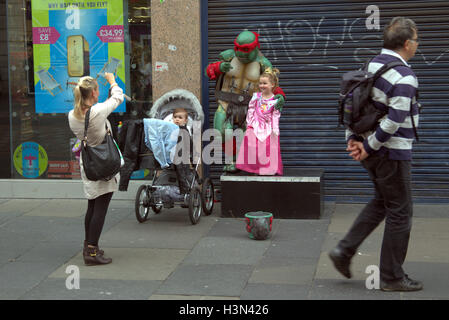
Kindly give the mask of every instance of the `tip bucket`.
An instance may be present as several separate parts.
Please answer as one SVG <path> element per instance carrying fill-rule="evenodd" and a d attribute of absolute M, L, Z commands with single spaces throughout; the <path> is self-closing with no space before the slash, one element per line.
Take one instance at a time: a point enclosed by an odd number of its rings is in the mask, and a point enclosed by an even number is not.
<path fill-rule="evenodd" d="M 246 230 L 248 233 L 249 238 L 257 240 L 264 240 L 270 237 L 271 234 L 273 217 L 272 213 L 259 211 L 257 212 L 250 212 L 245 214 L 246 226 Z"/>

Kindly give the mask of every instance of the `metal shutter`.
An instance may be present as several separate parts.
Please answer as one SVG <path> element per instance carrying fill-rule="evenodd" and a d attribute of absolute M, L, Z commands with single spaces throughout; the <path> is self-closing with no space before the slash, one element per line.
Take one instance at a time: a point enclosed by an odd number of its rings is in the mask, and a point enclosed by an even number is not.
<path fill-rule="evenodd" d="M 348 156 L 345 150 L 344 130 L 337 128 L 337 105 L 340 77 L 345 72 L 357 68 L 371 56 L 380 52 L 383 26 L 394 16 L 404 16 L 413 19 L 417 24 L 421 41 L 416 55 L 410 62 L 418 78 L 420 86 L 420 101 L 423 107 L 419 129 L 420 142 L 414 144 L 414 155 L 412 176 L 415 201 L 434 202 L 449 202 L 449 113 L 448 109 L 449 95 L 449 1 L 443 1 L 281 1 L 238 1 L 208 0 L 208 63 L 216 61 L 220 51 L 232 48 L 234 38 L 245 29 L 260 33 L 261 50 L 274 66 L 281 70 L 280 85 L 286 93 L 286 103 L 281 119 L 281 148 L 284 166 L 298 168 L 321 168 L 325 170 L 325 190 L 326 200 L 350 201 L 364 201 L 372 195 L 372 185 L 362 167 Z M 376 5 L 380 10 L 380 30 L 368 30 L 365 23 L 370 14 L 365 12 L 368 5 Z M 215 81 L 209 81 L 209 112 L 210 127 L 213 127 L 213 117 L 217 106 L 214 96 Z M 222 172 L 222 165 L 211 165 L 210 173 L 219 188 L 219 177 Z"/>

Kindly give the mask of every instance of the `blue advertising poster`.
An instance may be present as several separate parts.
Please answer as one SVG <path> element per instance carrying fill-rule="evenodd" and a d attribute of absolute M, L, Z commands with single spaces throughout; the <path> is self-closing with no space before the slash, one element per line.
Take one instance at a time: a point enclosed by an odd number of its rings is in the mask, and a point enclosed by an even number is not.
<path fill-rule="evenodd" d="M 107 100 L 109 85 L 104 77 L 104 72 L 110 72 L 115 74 L 117 84 L 125 91 L 123 8 L 122 0 L 92 1 L 33 0 L 32 4 L 33 24 L 33 44 L 35 79 L 35 113 L 66 113 L 73 109 L 74 103 L 73 89 L 81 77 L 88 75 L 97 79 L 100 92 L 99 101 Z M 126 104 L 122 103 L 114 112 L 126 112 Z"/>

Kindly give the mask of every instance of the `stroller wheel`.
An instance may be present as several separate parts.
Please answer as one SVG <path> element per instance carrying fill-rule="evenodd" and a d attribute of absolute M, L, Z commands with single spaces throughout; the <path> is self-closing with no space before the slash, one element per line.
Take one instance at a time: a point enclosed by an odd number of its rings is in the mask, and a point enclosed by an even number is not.
<path fill-rule="evenodd" d="M 206 178 L 203 183 L 201 189 L 202 187 L 201 193 L 202 207 L 205 214 L 206 215 L 210 215 L 212 212 L 214 204 L 214 187 L 211 179 L 210 178 Z"/>
<path fill-rule="evenodd" d="M 159 205 L 161 204 L 157 205 L 152 205 L 151 207 L 155 214 L 157 214 L 161 212 L 163 207 L 163 205 Z"/>
<path fill-rule="evenodd" d="M 150 199 L 151 195 L 146 185 L 141 185 L 138 189 L 136 196 L 135 203 L 135 212 L 137 220 L 141 223 L 145 222 L 147 220 L 150 208 Z"/>
<path fill-rule="evenodd" d="M 189 197 L 189 217 L 191 221 L 192 224 L 197 224 L 199 221 L 201 217 L 202 206 L 201 195 L 199 188 L 195 187 L 191 190 Z"/>

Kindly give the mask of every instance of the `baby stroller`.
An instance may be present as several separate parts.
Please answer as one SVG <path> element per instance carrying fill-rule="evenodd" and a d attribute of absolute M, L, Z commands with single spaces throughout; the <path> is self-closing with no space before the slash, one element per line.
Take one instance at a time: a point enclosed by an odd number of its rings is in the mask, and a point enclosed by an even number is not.
<path fill-rule="evenodd" d="M 152 180 L 148 183 L 143 184 L 138 188 L 135 201 L 135 212 L 137 220 L 141 223 L 146 221 L 149 217 L 150 213 L 159 214 L 163 208 L 172 208 L 177 205 L 188 209 L 190 220 L 192 224 L 197 224 L 199 221 L 203 212 L 206 216 L 211 214 L 214 206 L 214 187 L 210 178 L 201 178 L 199 172 L 201 164 L 201 157 L 199 157 L 193 167 L 191 164 L 172 164 L 167 168 L 162 169 L 160 163 L 154 159 L 154 153 L 148 148 L 145 153 L 138 155 L 141 157 L 147 157 L 146 161 L 142 161 L 152 173 Z M 201 106 L 197 98 L 190 92 L 182 89 L 178 89 L 165 94 L 155 102 L 148 117 L 152 118 L 169 121 L 174 109 L 181 107 L 187 110 L 189 117 L 189 121 L 186 127 L 192 126 L 195 120 L 200 121 L 202 126 L 204 122 L 204 114 Z"/>

